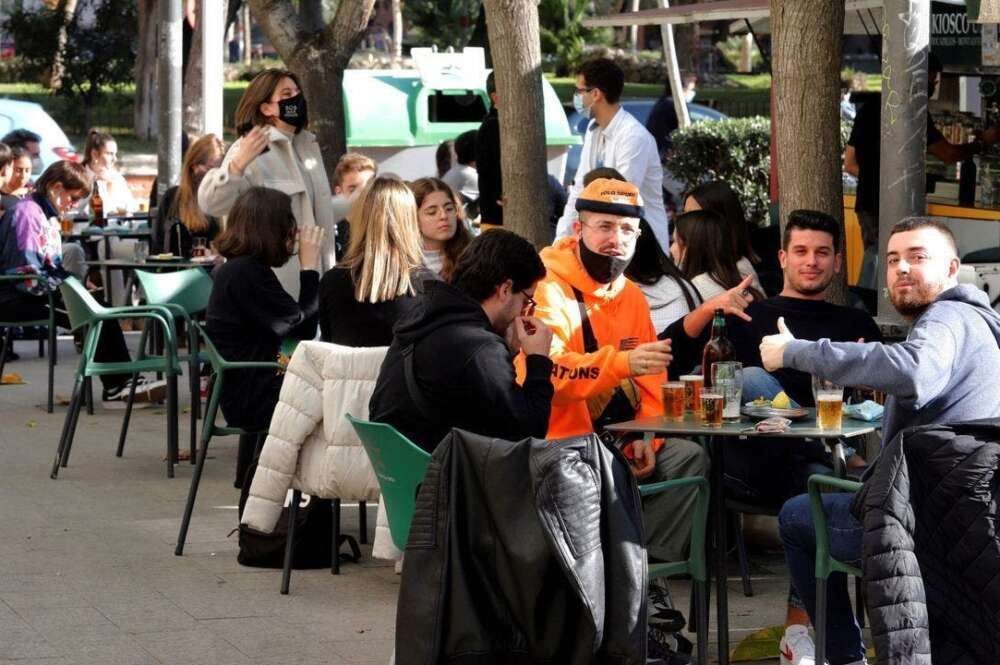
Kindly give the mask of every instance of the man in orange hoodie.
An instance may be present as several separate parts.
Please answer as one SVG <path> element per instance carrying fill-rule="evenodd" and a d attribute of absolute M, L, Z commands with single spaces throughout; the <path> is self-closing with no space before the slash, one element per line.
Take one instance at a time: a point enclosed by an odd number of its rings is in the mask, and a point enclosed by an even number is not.
<path fill-rule="evenodd" d="M 658 341 L 644 294 L 622 274 L 635 250 L 642 208 L 637 188 L 630 183 L 599 178 L 586 187 L 575 203 L 580 217 L 573 224 L 574 236 L 563 238 L 541 252 L 547 275 L 536 287 L 537 317 L 553 330 L 551 353 L 554 394 L 547 438 L 555 439 L 601 431 L 603 425 L 639 417 L 663 415 L 661 386 L 666 380 L 666 368 L 671 360 L 670 341 Z M 659 560 L 681 561 L 686 555 L 695 498 L 694 491 L 673 491 L 654 496 L 644 502 L 648 553 Z M 699 445 L 679 438 L 649 444 L 639 439 L 626 448 L 637 477 L 651 481 L 708 474 L 708 455 Z"/>

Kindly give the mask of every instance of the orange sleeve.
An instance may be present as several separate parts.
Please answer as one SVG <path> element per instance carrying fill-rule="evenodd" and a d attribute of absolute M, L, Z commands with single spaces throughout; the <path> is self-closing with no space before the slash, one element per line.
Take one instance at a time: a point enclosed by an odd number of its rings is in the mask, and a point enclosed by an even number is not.
<path fill-rule="evenodd" d="M 560 406 L 582 401 L 613 388 L 623 379 L 629 376 L 629 352 L 616 350 L 612 345 L 603 346 L 593 353 L 582 353 L 582 334 L 577 331 L 580 325 L 578 305 L 575 299 L 567 296 L 558 282 L 544 281 L 537 286 L 534 297 L 537 303 L 536 316 L 552 329 L 553 336 L 550 356 L 553 362 L 552 379 L 554 390 L 553 405 Z"/>

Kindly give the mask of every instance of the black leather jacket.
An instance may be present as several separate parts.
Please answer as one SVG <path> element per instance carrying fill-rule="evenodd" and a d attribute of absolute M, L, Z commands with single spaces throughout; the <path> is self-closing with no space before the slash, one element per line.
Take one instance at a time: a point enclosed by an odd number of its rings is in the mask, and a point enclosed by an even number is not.
<path fill-rule="evenodd" d="M 890 665 L 980 665 L 1000 663 L 1000 541 L 998 503 L 1000 496 L 1000 420 L 987 420 L 951 425 L 923 425 L 902 430 L 882 452 L 851 507 L 864 526 L 863 547 L 866 597 L 879 664 Z"/>
<path fill-rule="evenodd" d="M 396 661 L 400 665 L 464 664 L 588 664 L 644 665 L 646 644 L 646 566 L 640 501 L 633 476 L 619 452 L 607 448 L 594 435 L 557 441 L 527 439 L 515 443 L 454 430 L 437 446 L 420 489 L 407 545 L 397 614 Z"/>

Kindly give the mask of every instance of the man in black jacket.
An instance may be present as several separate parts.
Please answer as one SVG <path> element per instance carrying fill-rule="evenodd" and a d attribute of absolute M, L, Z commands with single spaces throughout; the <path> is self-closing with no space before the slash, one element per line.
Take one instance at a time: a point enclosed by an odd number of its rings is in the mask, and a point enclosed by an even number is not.
<path fill-rule="evenodd" d="M 449 282 L 428 282 L 422 302 L 395 326 L 395 337 L 383 363 L 370 404 L 371 420 L 390 424 L 429 453 L 455 427 L 488 436 L 515 441 L 529 437 L 545 438 L 554 390 L 549 378 L 553 366 L 549 354 L 552 332 L 532 315 L 535 284 L 545 276 L 545 268 L 533 246 L 516 234 L 497 229 L 475 239 L 462 254 Z M 512 357 L 520 349 L 527 354 L 527 374 L 522 386 L 516 383 Z"/>

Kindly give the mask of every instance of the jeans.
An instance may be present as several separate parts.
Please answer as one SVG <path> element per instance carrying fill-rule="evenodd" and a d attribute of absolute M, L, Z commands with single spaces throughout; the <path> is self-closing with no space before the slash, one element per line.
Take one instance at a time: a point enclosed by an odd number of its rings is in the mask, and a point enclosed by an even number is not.
<path fill-rule="evenodd" d="M 743 401 L 748 402 L 761 397 L 769 400 L 774 398 L 778 393 L 784 390 L 778 379 L 761 367 L 744 367 L 743 372 Z M 795 407 L 800 406 L 792 401 L 791 406 Z"/>
<path fill-rule="evenodd" d="M 779 528 L 793 585 L 801 598 L 814 624 L 816 613 L 816 583 L 815 579 L 816 539 L 808 495 L 799 495 L 786 502 L 779 515 Z M 827 620 L 826 659 L 832 665 L 842 665 L 860 660 L 865 652 L 860 628 L 854 615 L 848 591 L 847 577 L 844 573 L 833 572 L 827 580 Z M 851 494 L 823 494 L 822 499 L 826 516 L 831 556 L 840 562 L 860 567 L 863 529 L 850 512 Z"/>

